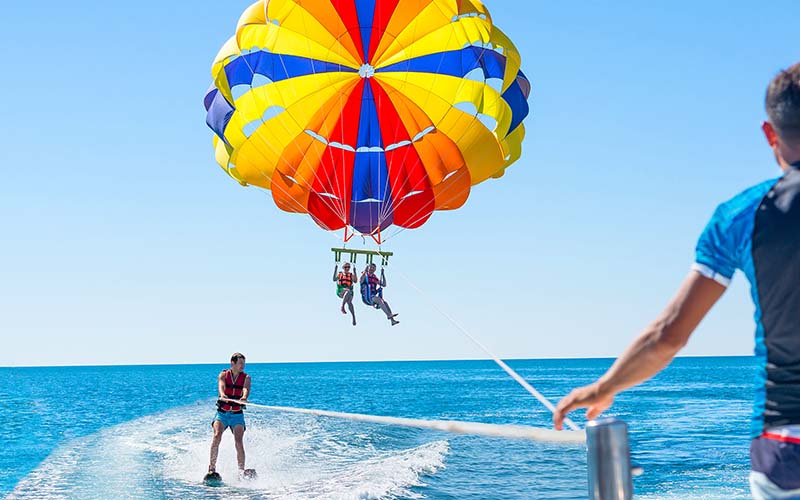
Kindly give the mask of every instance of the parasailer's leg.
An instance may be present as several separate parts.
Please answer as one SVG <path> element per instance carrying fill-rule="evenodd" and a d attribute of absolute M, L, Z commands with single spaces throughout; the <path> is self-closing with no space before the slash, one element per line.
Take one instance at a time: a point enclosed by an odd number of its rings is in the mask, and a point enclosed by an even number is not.
<path fill-rule="evenodd" d="M 354 294 L 352 290 L 348 290 L 344 295 L 343 299 L 342 308 L 342 313 L 346 304 L 352 316 L 352 323 L 354 327 L 356 325 L 356 321 L 353 303 L 352 302 Z"/>
<path fill-rule="evenodd" d="M 382 297 L 376 296 L 373 298 L 373 302 L 378 305 L 382 311 L 386 314 L 388 320 L 390 320 L 392 325 L 395 325 L 400 322 L 394 318 L 398 314 L 393 314 L 389 305 Z"/>

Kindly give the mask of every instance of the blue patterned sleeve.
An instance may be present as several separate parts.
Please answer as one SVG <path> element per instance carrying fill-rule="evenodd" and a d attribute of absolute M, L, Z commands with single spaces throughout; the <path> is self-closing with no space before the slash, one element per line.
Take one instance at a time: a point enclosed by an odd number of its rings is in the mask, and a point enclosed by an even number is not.
<path fill-rule="evenodd" d="M 742 269 L 743 263 L 751 243 L 755 214 L 763 198 L 778 180 L 772 179 L 747 189 L 718 207 L 703 231 L 696 246 L 696 255 L 693 269 L 706 277 L 714 280 L 725 286 L 729 285 L 736 269 Z"/>
<path fill-rule="evenodd" d="M 732 222 L 729 211 L 725 205 L 720 205 L 703 231 L 696 246 L 696 254 L 693 269 L 708 278 L 712 279 L 727 287 L 739 265 L 734 231 L 731 231 Z"/>

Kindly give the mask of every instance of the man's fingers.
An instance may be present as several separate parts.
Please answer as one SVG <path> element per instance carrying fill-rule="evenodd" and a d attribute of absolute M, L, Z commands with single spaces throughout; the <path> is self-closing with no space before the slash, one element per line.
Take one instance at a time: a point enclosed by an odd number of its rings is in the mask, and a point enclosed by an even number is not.
<path fill-rule="evenodd" d="M 586 417 L 588 420 L 592 420 L 599 416 L 604 410 L 604 409 L 606 409 L 599 405 L 597 405 L 589 408 L 586 413 Z"/>
<path fill-rule="evenodd" d="M 574 400 L 574 391 L 573 391 L 559 402 L 553 415 L 554 426 L 556 430 L 561 430 L 563 426 L 563 422 L 567 414 L 574 409 L 575 405 Z"/>

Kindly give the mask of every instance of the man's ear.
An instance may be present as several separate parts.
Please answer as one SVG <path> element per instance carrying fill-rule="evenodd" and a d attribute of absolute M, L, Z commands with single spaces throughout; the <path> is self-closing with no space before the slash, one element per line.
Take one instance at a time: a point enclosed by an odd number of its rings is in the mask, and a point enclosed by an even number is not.
<path fill-rule="evenodd" d="M 771 123 L 766 121 L 762 123 L 762 130 L 770 146 L 774 148 L 778 141 L 778 135 Z"/>

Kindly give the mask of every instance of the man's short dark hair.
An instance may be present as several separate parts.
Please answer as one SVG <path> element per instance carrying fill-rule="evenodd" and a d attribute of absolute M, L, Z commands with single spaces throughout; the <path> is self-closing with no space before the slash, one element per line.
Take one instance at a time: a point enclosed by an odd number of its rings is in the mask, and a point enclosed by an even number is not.
<path fill-rule="evenodd" d="M 791 142 L 800 142 L 800 63 L 796 63 L 787 69 L 780 72 L 771 82 L 767 90 L 766 99 L 766 111 L 770 122 L 782 139 Z"/>
<path fill-rule="evenodd" d="M 245 360 L 245 356 L 241 353 L 237 352 L 231 356 L 231 361 L 232 363 L 236 363 L 240 360 L 239 359 Z"/>

